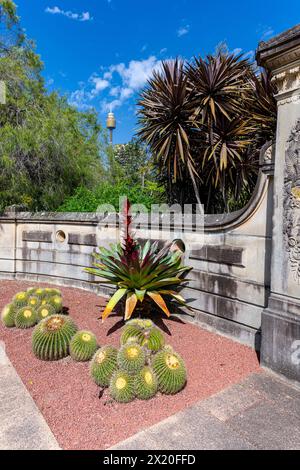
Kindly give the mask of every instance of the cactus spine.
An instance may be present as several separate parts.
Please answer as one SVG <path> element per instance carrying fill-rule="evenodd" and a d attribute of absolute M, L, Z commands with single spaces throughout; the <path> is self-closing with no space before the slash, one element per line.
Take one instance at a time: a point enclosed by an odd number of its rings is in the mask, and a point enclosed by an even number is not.
<path fill-rule="evenodd" d="M 105 346 L 97 350 L 91 362 L 90 368 L 90 372 L 91 376 L 97 385 L 104 387 L 108 387 L 113 373 L 117 370 L 117 356 L 118 352 L 117 349 L 111 346 Z"/>
<path fill-rule="evenodd" d="M 14 327 L 15 325 L 15 309 L 13 305 L 14 304 L 7 304 L 2 311 L 1 315 L 1 319 L 3 323 L 6 327 Z"/>
<path fill-rule="evenodd" d="M 77 361 L 87 361 L 91 359 L 97 349 L 97 341 L 96 337 L 92 332 L 88 331 L 78 331 L 73 337 L 70 343 L 70 354 L 73 359 Z"/>
<path fill-rule="evenodd" d="M 184 386 L 186 382 L 186 371 L 184 363 L 180 355 L 172 351 L 164 350 L 159 352 L 153 357 L 152 364 L 153 369 L 158 379 L 158 383 L 159 389 L 162 393 L 169 394 L 174 394 L 180 391 Z"/>
<path fill-rule="evenodd" d="M 77 328 L 75 324 L 71 319 L 64 315 L 55 314 L 41 321 L 35 328 L 32 337 L 32 346 L 34 354 L 39 358 L 43 360 L 57 360 L 67 356 L 69 353 L 69 346 L 71 339 L 77 331 Z"/>
<path fill-rule="evenodd" d="M 116 401 L 122 403 L 128 403 L 134 399 L 134 377 L 133 377 L 125 371 L 121 370 L 117 370 L 113 375 L 111 379 L 109 389 L 111 397 Z"/>

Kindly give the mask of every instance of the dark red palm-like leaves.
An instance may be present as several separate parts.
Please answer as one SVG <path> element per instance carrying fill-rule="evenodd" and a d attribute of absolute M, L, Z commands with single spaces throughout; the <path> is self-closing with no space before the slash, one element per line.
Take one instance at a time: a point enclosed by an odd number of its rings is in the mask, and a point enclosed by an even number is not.
<path fill-rule="evenodd" d="M 128 263 L 138 260 L 139 254 L 138 244 L 132 235 L 131 228 L 132 220 L 131 209 L 131 205 L 127 197 L 124 202 L 122 217 L 122 223 L 123 227 L 122 240 L 121 244 L 124 252 L 124 257 Z"/>

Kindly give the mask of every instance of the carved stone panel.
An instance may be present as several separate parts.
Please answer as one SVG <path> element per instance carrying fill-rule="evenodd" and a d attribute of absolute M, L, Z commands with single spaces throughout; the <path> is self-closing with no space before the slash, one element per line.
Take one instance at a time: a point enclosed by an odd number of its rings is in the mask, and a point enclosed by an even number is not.
<path fill-rule="evenodd" d="M 283 227 L 285 244 L 289 259 L 290 266 L 296 281 L 300 284 L 300 118 L 293 129 L 287 142 L 285 157 L 284 197 L 283 206 L 284 204 L 284 222 Z"/>

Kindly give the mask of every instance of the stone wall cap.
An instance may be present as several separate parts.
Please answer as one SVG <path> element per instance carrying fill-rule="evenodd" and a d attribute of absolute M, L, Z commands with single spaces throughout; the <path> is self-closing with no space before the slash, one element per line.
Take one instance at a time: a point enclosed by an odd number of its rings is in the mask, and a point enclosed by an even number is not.
<path fill-rule="evenodd" d="M 295 60 L 300 59 L 300 23 L 292 28 L 289 29 L 267 41 L 261 41 L 256 52 L 256 60 L 259 65 L 271 70 L 286 65 Z M 293 52 L 292 56 L 286 52 Z"/>

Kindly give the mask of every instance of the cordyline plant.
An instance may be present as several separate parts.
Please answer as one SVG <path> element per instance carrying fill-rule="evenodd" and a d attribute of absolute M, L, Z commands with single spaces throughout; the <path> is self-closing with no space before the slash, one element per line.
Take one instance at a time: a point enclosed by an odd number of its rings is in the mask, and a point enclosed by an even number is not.
<path fill-rule="evenodd" d="M 160 169 L 161 179 L 171 195 L 169 202 L 174 203 L 172 196 L 178 187 L 178 195 L 187 193 L 186 187 L 193 187 L 195 201 L 204 203 L 207 211 L 213 210 L 218 199 L 218 194 L 222 195 L 224 210 L 227 205 L 229 195 L 233 194 L 238 199 L 245 191 L 252 190 L 258 173 L 258 158 L 260 149 L 266 141 L 270 141 L 275 137 L 277 104 L 274 96 L 276 90 L 267 73 L 259 73 L 253 63 L 242 56 L 219 50 L 215 55 L 209 55 L 203 59 L 196 57 L 189 63 L 178 60 L 164 62 L 160 70 L 156 70 L 141 93 L 138 103 L 139 128 L 138 133 L 139 138 L 148 145 L 154 156 L 155 165 Z M 175 188 L 171 193 L 170 187 Z"/>
<path fill-rule="evenodd" d="M 121 299 L 126 298 L 124 319 L 129 320 L 138 304 L 142 304 L 149 298 L 168 316 L 172 315 L 167 305 L 167 300 L 173 300 L 177 305 L 189 308 L 179 292 L 187 280 L 184 276 L 193 268 L 182 266 L 181 253 L 170 250 L 170 244 L 166 244 L 160 251 L 157 242 L 152 243 L 148 240 L 143 247 L 131 236 L 130 226 L 132 221 L 130 213 L 130 204 L 125 202 L 123 215 L 125 228 L 122 242 L 117 244 L 111 244 L 109 249 L 99 247 L 99 253 L 94 253 L 95 260 L 93 264 L 94 268 L 86 268 L 85 271 L 96 276 L 105 279 L 98 282 L 114 285 L 118 288 L 107 304 L 102 316 L 102 322 L 108 317 Z"/>

